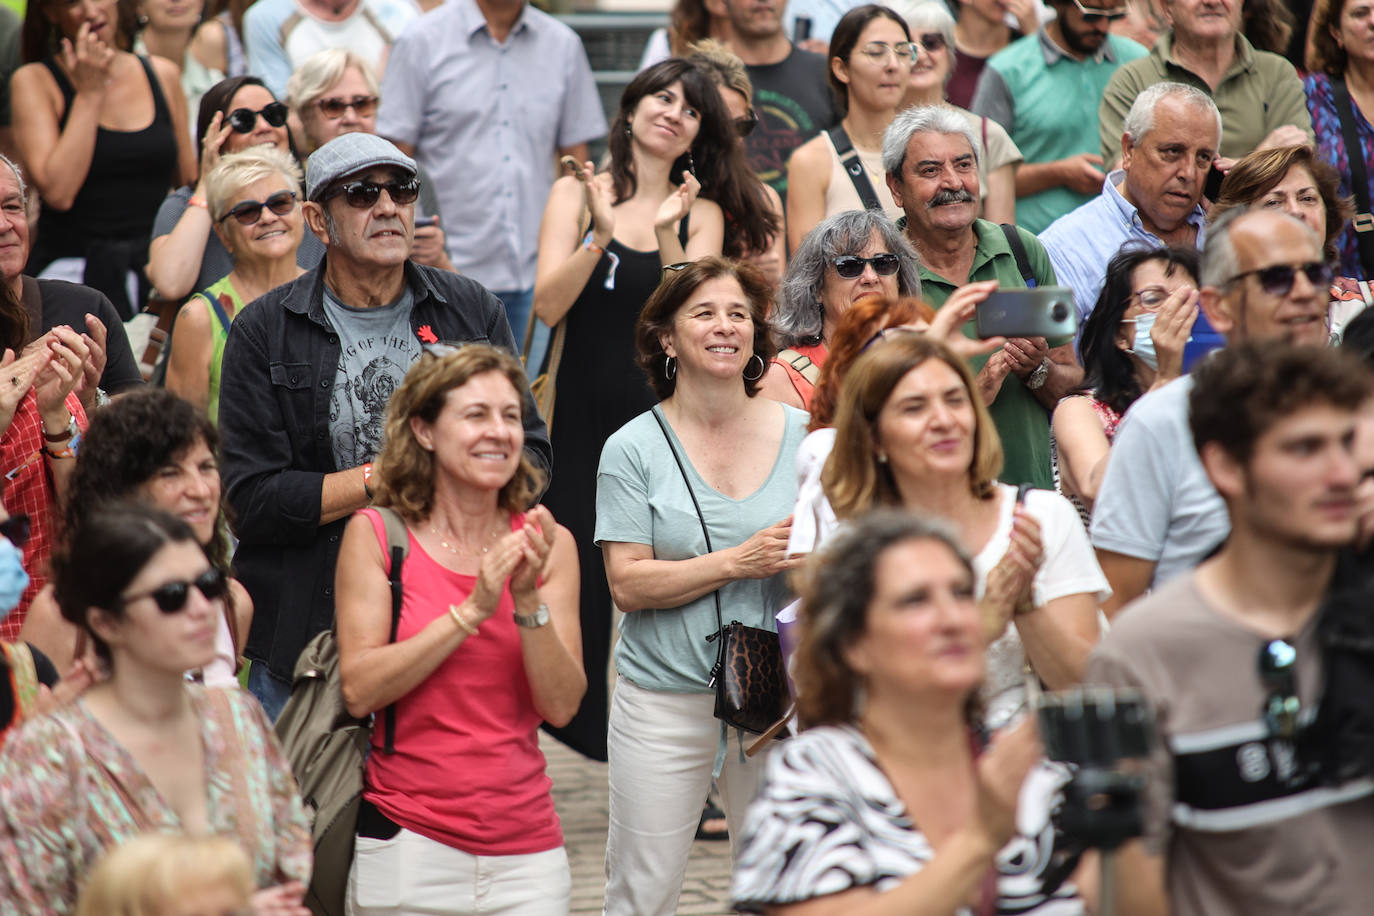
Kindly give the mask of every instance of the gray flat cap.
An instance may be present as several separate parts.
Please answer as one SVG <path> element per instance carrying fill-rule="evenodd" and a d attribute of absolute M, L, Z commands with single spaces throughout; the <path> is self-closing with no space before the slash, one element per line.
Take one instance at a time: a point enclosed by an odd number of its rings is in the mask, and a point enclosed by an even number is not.
<path fill-rule="evenodd" d="M 417 172 L 416 163 L 389 141 L 377 135 L 360 132 L 350 132 L 341 135 L 323 145 L 310 155 L 306 169 L 307 199 L 318 201 L 323 191 L 339 179 L 360 171 L 379 166 L 396 166 L 413 175 Z"/>

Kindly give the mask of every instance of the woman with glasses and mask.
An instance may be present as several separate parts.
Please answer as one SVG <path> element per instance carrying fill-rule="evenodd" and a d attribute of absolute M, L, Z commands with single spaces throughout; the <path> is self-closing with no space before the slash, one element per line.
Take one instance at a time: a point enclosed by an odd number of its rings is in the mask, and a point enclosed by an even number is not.
<path fill-rule="evenodd" d="M 886 182 L 881 152 L 883 134 L 900 109 L 918 55 L 906 23 L 896 11 L 874 3 L 852 8 L 838 23 L 831 37 L 828 80 L 844 114 L 840 124 L 795 149 L 787 167 L 787 224 L 789 248 L 795 252 L 817 223 L 840 212 L 867 208 L 879 210 L 895 221 L 903 212 L 894 203 Z"/>
<path fill-rule="evenodd" d="M 1184 350 L 1198 316 L 1199 254 L 1195 249 L 1127 246 L 1109 262 L 1101 294 L 1082 329 L 1079 351 L 1086 376 L 1082 393 L 1063 398 L 1052 415 L 1061 490 L 1078 508 L 1086 525 L 1104 474 L 1114 436 L 1127 409 L 1145 392 L 1162 387 L 1182 374 Z"/>
<path fill-rule="evenodd" d="M 301 124 L 308 149 L 307 155 L 341 134 L 351 132 L 376 133 L 376 116 L 380 101 L 380 87 L 372 69 L 362 57 L 347 49 L 331 48 L 311 54 L 292 74 L 286 88 L 287 102 Z M 420 195 L 416 203 L 412 258 L 418 263 L 449 270 L 454 269 L 446 251 L 445 235 L 441 227 L 438 197 L 425 170 L 417 164 L 417 175 L 420 180 Z"/>
<path fill-rule="evenodd" d="M 875 295 L 887 301 L 920 294 L 919 263 L 914 249 L 890 219 L 875 210 L 851 209 L 825 219 L 811 231 L 794 251 L 778 294 L 778 302 L 771 319 L 778 349 L 759 390 L 765 396 L 806 410 L 824 365 L 837 321 L 860 299 Z"/>
<path fill-rule="evenodd" d="M 233 270 L 191 298 L 181 309 L 174 326 L 165 386 L 207 413 L 211 423 L 217 422 L 220 367 L 230 324 L 241 308 L 264 293 L 295 278 L 304 272 L 297 262 L 297 252 L 303 238 L 304 224 L 300 203 L 302 174 L 293 156 L 275 148 L 264 146 L 229 154 L 220 160 L 204 181 L 214 231 L 233 260 Z"/>
<path fill-rule="evenodd" d="M 211 213 L 204 181 L 223 155 L 265 145 L 295 155 L 287 125 L 289 107 L 278 101 L 256 76 L 240 76 L 223 80 L 204 94 L 197 123 L 200 153 L 199 177 L 167 195 L 158 212 L 149 249 L 148 276 L 160 298 L 177 301 L 224 278 L 234 268 L 234 259 L 214 229 L 216 221 Z M 324 245 L 310 233 L 305 233 L 296 255 L 299 266 L 307 270 L 318 264 L 324 255 Z"/>
<path fill-rule="evenodd" d="M 183 673 L 211 662 L 228 579 L 211 563 L 192 528 L 180 519 L 139 503 L 115 503 L 94 512 L 74 531 L 54 565 L 55 594 L 64 618 L 85 630 L 111 674 L 76 701 L 50 715 L 29 720 L 9 736 L 0 763 L 0 897 L 22 912 L 71 913 L 88 872 L 108 850 L 149 831 L 228 836 L 235 840 L 252 862 L 255 912 L 307 916 L 301 902 L 312 859 L 310 833 L 288 765 L 260 707 L 247 692 L 189 684 Z"/>
<path fill-rule="evenodd" d="M 36 276 L 73 280 L 103 291 L 126 321 L 142 309 L 147 297 L 147 248 L 159 200 L 173 186 L 192 179 L 195 165 L 186 122 L 186 108 L 177 65 L 158 57 L 139 57 L 129 52 L 134 27 L 132 6 L 106 0 L 72 3 L 65 0 L 37 0 L 27 8 L 21 38 L 23 65 L 12 76 L 13 135 L 28 176 L 42 197 L 41 231 L 36 233 L 25 273 Z"/>

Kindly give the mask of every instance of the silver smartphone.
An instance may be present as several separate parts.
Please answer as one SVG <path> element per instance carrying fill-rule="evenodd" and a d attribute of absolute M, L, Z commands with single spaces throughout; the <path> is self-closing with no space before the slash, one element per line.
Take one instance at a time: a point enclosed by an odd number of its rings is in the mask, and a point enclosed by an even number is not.
<path fill-rule="evenodd" d="M 1038 287 L 1034 288 L 995 291 L 976 307 L 975 320 L 977 337 L 984 339 L 997 336 L 1016 338 L 1042 337 L 1047 339 L 1071 337 L 1077 332 L 1078 316 L 1071 289 L 1063 287 Z"/>

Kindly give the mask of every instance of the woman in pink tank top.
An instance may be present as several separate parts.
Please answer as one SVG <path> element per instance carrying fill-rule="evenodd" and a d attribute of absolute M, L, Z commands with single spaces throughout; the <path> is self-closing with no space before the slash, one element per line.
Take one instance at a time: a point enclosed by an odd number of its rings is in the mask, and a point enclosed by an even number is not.
<path fill-rule="evenodd" d="M 540 723 L 567 724 L 585 692 L 578 613 L 579 567 L 573 538 L 542 506 L 523 512 L 543 483 L 523 451 L 524 374 L 514 357 L 487 345 L 429 346 L 390 401 L 384 448 L 377 461 L 374 504 L 395 510 L 406 522 L 409 544 L 401 575 L 403 598 L 395 640 L 391 638 L 390 560 L 383 520 L 375 510 L 362 510 L 346 528 L 336 575 L 338 641 L 344 698 L 350 714 L 361 716 L 395 706 L 394 753 L 385 753 L 380 727 L 368 763 L 348 898 L 349 914 L 436 913 L 566 914 L 569 905 L 571 877 L 536 731 Z"/>

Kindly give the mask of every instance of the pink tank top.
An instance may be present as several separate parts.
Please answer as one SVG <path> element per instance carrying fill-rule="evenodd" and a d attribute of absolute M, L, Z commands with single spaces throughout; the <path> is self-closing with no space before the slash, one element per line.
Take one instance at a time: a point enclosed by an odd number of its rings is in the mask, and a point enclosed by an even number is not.
<path fill-rule="evenodd" d="M 422 683 L 396 703 L 395 754 L 382 753 L 382 729 L 375 729 L 367 765 L 364 797 L 400 826 L 473 855 L 519 855 L 546 851 L 563 845 L 562 835 L 536 734 L 541 718 L 535 710 L 524 669 L 519 631 L 513 620 L 514 602 L 507 588 L 494 615 L 479 626 L 477 635 L 468 638 Z M 476 578 L 447 570 L 427 554 L 412 534 L 402 573 L 403 595 L 397 641 L 412 637 L 437 617 L 447 616 L 449 604 L 460 604 L 473 589 Z M 376 511 L 364 510 L 385 550 L 386 539 L 382 519 Z M 512 531 L 523 525 L 523 515 L 512 516 Z"/>

